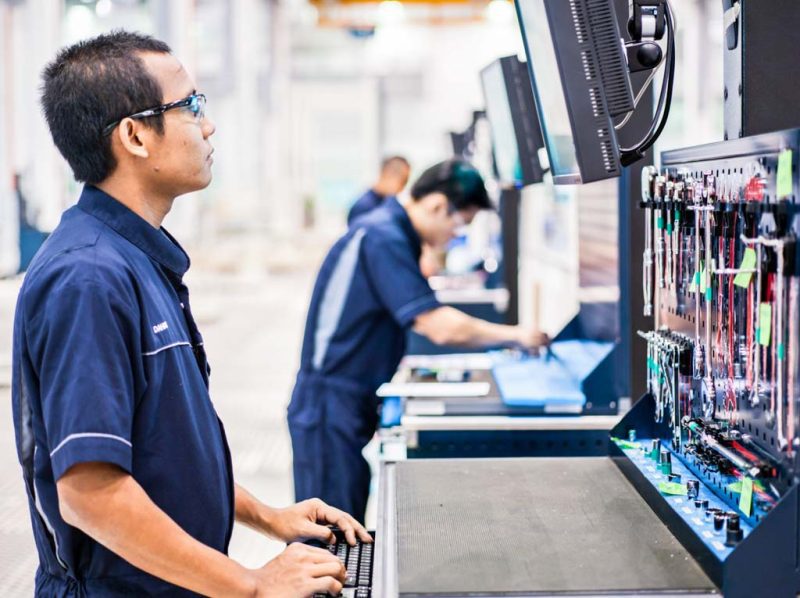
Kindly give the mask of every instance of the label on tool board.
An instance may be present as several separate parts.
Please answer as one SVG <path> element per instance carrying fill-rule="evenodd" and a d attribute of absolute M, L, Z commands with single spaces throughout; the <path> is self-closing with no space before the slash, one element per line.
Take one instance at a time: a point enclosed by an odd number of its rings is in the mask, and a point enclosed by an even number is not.
<path fill-rule="evenodd" d="M 751 270 L 756 268 L 757 256 L 756 251 L 751 248 L 746 248 L 742 261 L 739 267 L 740 270 Z M 753 272 L 739 272 L 734 279 L 734 285 L 735 285 L 741 288 L 747 288 L 752 280 L 753 276 Z"/>
<path fill-rule="evenodd" d="M 759 322 L 758 341 L 761 346 L 769 346 L 771 337 L 771 328 L 772 306 L 768 303 L 762 303 L 759 308 Z"/>
<path fill-rule="evenodd" d="M 779 200 L 792 195 L 792 161 L 793 157 L 791 149 L 785 149 L 779 155 L 777 173 L 777 189 L 776 194 Z"/>
<path fill-rule="evenodd" d="M 747 517 L 751 516 L 752 512 L 753 482 L 753 480 L 746 477 L 742 479 L 742 489 L 739 502 L 739 508 Z"/>

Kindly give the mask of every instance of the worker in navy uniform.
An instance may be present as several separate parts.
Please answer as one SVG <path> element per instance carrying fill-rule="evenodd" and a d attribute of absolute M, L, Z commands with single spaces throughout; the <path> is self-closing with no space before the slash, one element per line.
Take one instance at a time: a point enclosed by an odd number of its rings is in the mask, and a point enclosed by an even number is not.
<path fill-rule="evenodd" d="M 406 186 L 410 175 L 410 166 L 407 160 L 401 156 L 391 156 L 382 161 L 380 174 L 376 183 L 354 202 L 348 214 L 348 226 L 351 226 L 354 221 L 361 216 L 380 206 L 389 198 L 394 198 L 401 193 Z"/>
<path fill-rule="evenodd" d="M 534 348 L 548 342 L 544 334 L 522 327 L 500 325 L 473 318 L 454 308 L 440 305 L 418 266 L 422 243 L 440 247 L 453 237 L 457 228 L 470 222 L 478 211 L 491 207 L 483 182 L 478 172 L 464 161 L 450 160 L 431 167 L 413 185 L 409 202 L 402 206 L 394 197 L 357 221 L 333 247 L 324 261 L 314 288 L 306 325 L 300 368 L 287 414 L 293 447 L 295 495 L 298 500 L 315 495 L 363 520 L 369 491 L 370 469 L 361 452 L 377 430 L 378 415 L 377 388 L 392 377 L 404 353 L 406 333 L 409 327 L 436 343 L 472 347 L 507 345 Z"/>
<path fill-rule="evenodd" d="M 352 517 L 315 499 L 284 509 L 267 507 L 234 482 L 226 435 L 208 394 L 209 371 L 203 340 L 191 312 L 188 289 L 183 281 L 190 259 L 161 225 L 177 196 L 206 187 L 211 180 L 213 122 L 204 115 L 205 97 L 165 44 L 147 36 L 117 31 L 63 49 L 45 71 L 42 104 L 55 143 L 70 165 L 77 180 L 86 183 L 77 205 L 69 209 L 31 264 L 18 298 L 13 341 L 13 412 L 18 453 L 28 498 L 34 537 L 40 561 L 35 584 L 36 596 L 307 596 L 319 592 L 339 593 L 346 575 L 342 564 L 327 551 L 296 542 L 264 566 L 248 569 L 226 556 L 234 519 L 285 543 L 304 538 L 333 540 L 330 523 L 345 527 L 350 543 L 369 536 Z"/>

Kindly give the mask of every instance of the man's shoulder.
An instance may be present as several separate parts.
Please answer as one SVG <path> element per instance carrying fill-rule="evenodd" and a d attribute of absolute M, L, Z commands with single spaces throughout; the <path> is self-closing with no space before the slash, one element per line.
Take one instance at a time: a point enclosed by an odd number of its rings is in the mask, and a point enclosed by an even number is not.
<path fill-rule="evenodd" d="M 130 269 L 130 257 L 123 239 L 99 221 L 74 206 L 65 213 L 60 223 L 45 242 L 28 269 L 22 291 L 27 294 L 39 291 L 53 292 L 63 285 L 106 284 L 115 285 L 129 279 Z"/>
<path fill-rule="evenodd" d="M 406 243 L 406 237 L 402 227 L 395 216 L 390 211 L 379 208 L 360 219 L 357 226 L 352 227 L 354 231 L 362 230 L 365 238 L 369 244 L 383 244 Z"/>

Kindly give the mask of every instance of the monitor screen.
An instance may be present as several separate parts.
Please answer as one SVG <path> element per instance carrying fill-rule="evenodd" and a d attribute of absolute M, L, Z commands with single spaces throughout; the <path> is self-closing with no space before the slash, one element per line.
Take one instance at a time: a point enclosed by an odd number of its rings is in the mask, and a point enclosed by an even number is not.
<path fill-rule="evenodd" d="M 495 161 L 499 179 L 502 183 L 517 184 L 521 182 L 523 177 L 522 168 L 509 98 L 509 94 L 506 85 L 501 62 L 495 61 L 481 72 L 482 85 L 485 99 L 487 116 L 490 122 Z"/>
<path fill-rule="evenodd" d="M 518 0 L 517 5 L 536 103 L 545 144 L 547 148 L 552 172 L 556 176 L 580 175 L 566 97 L 561 82 L 555 48 L 550 27 L 548 23 L 544 0 Z"/>
<path fill-rule="evenodd" d="M 619 176 L 621 172 L 620 154 L 612 117 L 630 112 L 634 109 L 630 79 L 613 0 L 515 0 L 520 28 L 528 61 L 531 83 L 554 182 L 558 184 L 580 184 Z"/>

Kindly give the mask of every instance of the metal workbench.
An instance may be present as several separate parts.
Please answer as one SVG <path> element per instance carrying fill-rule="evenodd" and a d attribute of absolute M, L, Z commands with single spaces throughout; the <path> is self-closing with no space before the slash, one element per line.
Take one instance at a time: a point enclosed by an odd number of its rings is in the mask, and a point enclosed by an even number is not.
<path fill-rule="evenodd" d="M 714 594 L 715 586 L 609 458 L 540 458 L 536 459 L 479 459 L 417 460 L 381 464 L 373 598 L 440 596 L 586 596 Z"/>

